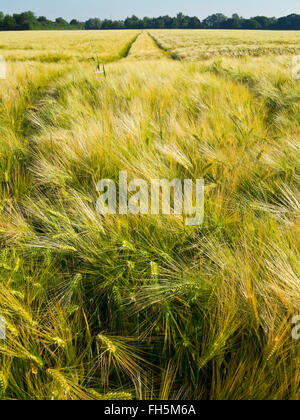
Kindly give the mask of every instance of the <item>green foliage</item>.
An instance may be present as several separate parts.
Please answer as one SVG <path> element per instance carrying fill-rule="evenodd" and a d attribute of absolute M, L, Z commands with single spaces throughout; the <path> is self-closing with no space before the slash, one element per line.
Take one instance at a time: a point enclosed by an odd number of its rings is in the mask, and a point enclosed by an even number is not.
<path fill-rule="evenodd" d="M 123 20 L 117 20 L 105 19 L 102 21 L 98 18 L 91 18 L 84 23 L 72 18 L 70 24 L 60 17 L 53 22 L 42 16 L 38 18 L 35 17 L 34 13 L 29 11 L 24 13 L 4 16 L 0 11 L 0 30 L 50 30 L 77 29 L 96 30 L 119 29 L 222 29 L 247 29 L 300 30 L 300 15 L 294 14 L 277 19 L 263 16 L 258 16 L 247 19 L 235 14 L 230 18 L 221 13 L 214 14 L 208 17 L 201 22 L 199 18 L 186 16 L 180 13 L 175 17 L 165 16 L 154 18 L 145 17 L 141 19 L 134 15 Z"/>

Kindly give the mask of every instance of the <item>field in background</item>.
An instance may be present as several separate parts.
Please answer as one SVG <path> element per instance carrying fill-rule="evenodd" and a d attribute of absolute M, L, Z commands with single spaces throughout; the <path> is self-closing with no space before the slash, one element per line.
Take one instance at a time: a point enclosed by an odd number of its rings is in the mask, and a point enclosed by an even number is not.
<path fill-rule="evenodd" d="M 44 31 L 4 32 L 0 33 L 0 53 L 10 62 L 20 61 L 22 62 L 33 61 L 50 63 L 57 62 L 68 62 L 72 61 L 79 62 L 84 62 L 88 61 L 97 54 L 100 59 L 106 62 L 115 61 L 127 55 L 132 43 L 141 31 L 130 30 L 121 32 L 117 31 Z"/>
<path fill-rule="evenodd" d="M 205 30 L 188 30 L 184 31 L 180 30 L 169 31 L 161 30 L 150 31 L 154 36 L 161 47 L 170 51 L 173 57 L 179 59 L 191 60 L 208 59 L 218 56 L 241 57 L 249 57 L 247 56 L 260 57 L 273 55 L 296 55 L 300 54 L 300 35 L 299 31 L 243 31 L 221 30 L 217 31 Z"/>
<path fill-rule="evenodd" d="M 0 82 L 0 315 L 6 318 L 7 339 L 0 342 L 0 399 L 189 399 L 300 399 L 300 342 L 292 339 L 292 318 L 300 313 L 299 253 L 300 165 L 300 84 L 292 78 L 292 57 L 300 48 L 299 33 L 198 31 L 102 32 L 53 32 L 0 33 L 1 54 L 7 59 L 8 79 Z M 95 212 L 96 184 L 102 177 L 118 181 L 119 170 L 127 170 L 129 179 L 180 178 L 206 178 L 205 222 L 202 227 L 187 227 L 180 216 L 113 216 L 101 217 Z M 96 73 L 97 56 L 106 61 L 106 76 Z"/>

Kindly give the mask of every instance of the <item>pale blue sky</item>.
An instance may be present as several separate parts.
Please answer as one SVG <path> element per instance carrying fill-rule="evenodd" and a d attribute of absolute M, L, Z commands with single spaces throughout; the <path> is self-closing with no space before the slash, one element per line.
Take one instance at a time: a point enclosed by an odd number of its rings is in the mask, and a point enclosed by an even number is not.
<path fill-rule="evenodd" d="M 257 15 L 277 16 L 284 16 L 293 13 L 300 13 L 300 4 L 299 0 L 197 0 L 108 0 L 1 0 L 0 6 L 0 10 L 6 13 L 16 13 L 27 10 L 32 10 L 38 15 L 44 15 L 50 18 L 61 16 L 67 19 L 75 18 L 85 20 L 90 17 L 111 18 L 115 19 L 124 18 L 130 15 L 135 14 L 140 17 L 147 16 L 157 16 L 167 14 L 174 15 L 181 11 L 186 14 L 191 15 L 195 15 L 200 18 L 204 18 L 213 13 L 217 12 L 221 12 L 229 16 L 236 12 L 245 17 Z"/>

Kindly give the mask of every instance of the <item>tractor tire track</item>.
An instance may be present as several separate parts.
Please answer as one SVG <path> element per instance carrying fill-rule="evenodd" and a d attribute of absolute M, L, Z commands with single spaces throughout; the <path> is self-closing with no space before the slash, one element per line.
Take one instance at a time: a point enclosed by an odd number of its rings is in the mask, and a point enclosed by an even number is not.
<path fill-rule="evenodd" d="M 154 40 L 148 32 L 143 32 L 139 36 L 136 41 L 132 46 L 128 58 L 141 61 L 146 60 L 151 60 L 164 59 L 169 58 L 169 54 L 159 48 Z"/>
<path fill-rule="evenodd" d="M 164 53 L 166 57 L 175 61 L 182 61 L 182 58 L 176 54 L 170 51 L 163 46 L 154 36 L 154 35 L 149 32 L 148 33 L 149 37 L 153 40 L 158 49 L 162 51 Z"/>

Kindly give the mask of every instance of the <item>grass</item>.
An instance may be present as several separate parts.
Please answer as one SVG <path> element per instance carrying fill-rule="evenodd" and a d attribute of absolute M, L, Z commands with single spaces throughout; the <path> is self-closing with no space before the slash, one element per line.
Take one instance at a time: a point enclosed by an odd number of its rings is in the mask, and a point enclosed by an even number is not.
<path fill-rule="evenodd" d="M 269 56 L 292 55 L 300 54 L 300 36 L 298 31 L 243 31 L 221 30 L 217 31 L 205 30 L 175 30 L 171 31 L 159 30 L 152 30 L 151 34 L 156 40 L 162 48 L 170 52 L 172 56 L 181 59 L 196 61 L 197 60 L 210 59 L 214 57 L 245 57 L 249 56 L 260 57 Z"/>
<path fill-rule="evenodd" d="M 149 36 L 147 32 L 142 32 L 133 45 L 130 51 L 129 58 L 136 60 L 156 60 L 168 57 L 168 54 L 157 47 L 154 40 Z"/>
<path fill-rule="evenodd" d="M 0 83 L 0 183 L 0 306 L 7 323 L 7 341 L 0 341 L 0 390 L 2 399 L 42 400 L 47 399 L 123 399 L 298 400 L 300 395 L 299 342 L 292 339 L 291 319 L 300 312 L 299 261 L 299 190 L 300 84 L 291 77 L 290 55 L 234 58 L 228 56 L 197 62 L 177 61 L 160 49 L 149 35 L 142 33 L 127 52 L 128 58 L 106 65 L 107 78 L 95 73 L 95 62 L 73 58 L 71 62 L 46 63 L 23 56 L 8 61 L 8 80 Z M 206 178 L 205 223 L 200 227 L 186 227 L 180 216 L 100 216 L 95 212 L 96 184 L 102 178 L 118 179 L 119 170 L 127 170 L 129 178 Z M 115 57 L 138 33 L 82 33 L 69 34 L 66 42 L 78 51 L 89 44 L 89 37 L 106 49 L 100 57 Z M 206 32 L 171 32 L 163 32 L 168 39 L 189 38 L 184 43 L 194 42 Z M 46 34 L 35 33 L 20 41 L 21 51 Z M 243 42 L 244 33 L 231 32 L 230 37 Z M 266 46 L 276 35 L 264 32 Z M 262 44 L 261 35 L 254 32 L 251 36 Z M 292 36 L 285 32 L 282 39 Z"/>
<path fill-rule="evenodd" d="M 105 62 L 110 62 L 118 60 L 127 54 L 129 49 L 139 33 L 139 31 L 131 30 L 121 32 L 115 31 L 76 31 L 40 31 L 37 35 L 33 32 L 29 31 L 11 32 L 2 32 L 0 35 L 0 52 L 8 62 L 33 62 L 52 63 L 85 62 L 89 61 L 97 53 L 98 57 Z"/>

